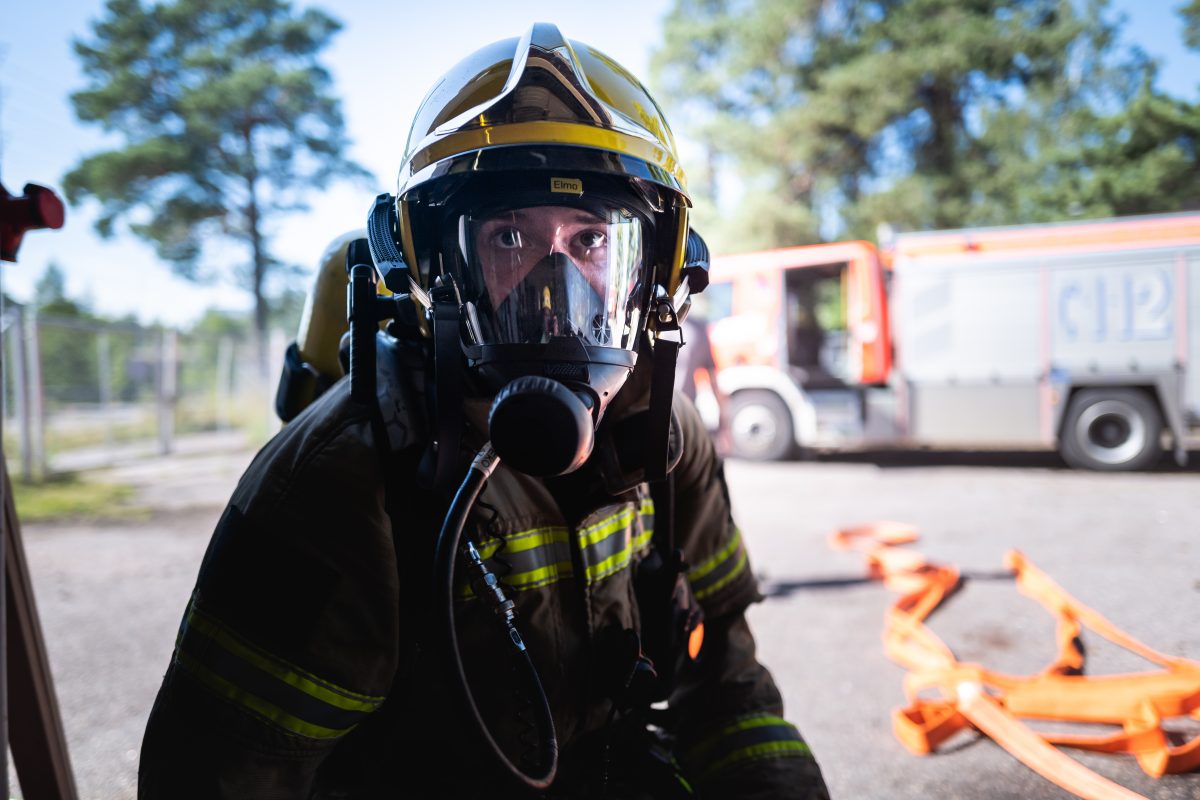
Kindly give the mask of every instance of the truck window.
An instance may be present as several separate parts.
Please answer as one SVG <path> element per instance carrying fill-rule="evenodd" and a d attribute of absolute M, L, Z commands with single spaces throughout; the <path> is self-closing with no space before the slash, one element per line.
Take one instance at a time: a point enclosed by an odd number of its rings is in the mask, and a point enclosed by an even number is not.
<path fill-rule="evenodd" d="M 842 263 L 790 269 L 784 274 L 787 362 L 793 377 L 805 388 L 839 387 L 846 385 L 849 379 L 846 291 L 847 264 Z"/>

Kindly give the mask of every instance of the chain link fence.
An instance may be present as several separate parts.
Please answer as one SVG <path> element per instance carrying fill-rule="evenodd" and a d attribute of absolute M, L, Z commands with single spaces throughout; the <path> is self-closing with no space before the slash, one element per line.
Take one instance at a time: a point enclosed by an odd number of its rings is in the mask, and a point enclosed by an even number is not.
<path fill-rule="evenodd" d="M 39 314 L 29 307 L 9 306 L 2 317 L 4 446 L 13 473 L 31 482 L 53 474 L 103 466 L 138 455 L 172 453 L 179 435 L 240 430 L 251 443 L 263 441 L 279 426 L 273 411 L 274 375 L 265 378 L 258 373 L 254 337 L 189 333 L 170 328 L 119 322 L 103 322 Z M 284 335 L 275 331 L 270 340 L 271 364 L 282 364 Z"/>

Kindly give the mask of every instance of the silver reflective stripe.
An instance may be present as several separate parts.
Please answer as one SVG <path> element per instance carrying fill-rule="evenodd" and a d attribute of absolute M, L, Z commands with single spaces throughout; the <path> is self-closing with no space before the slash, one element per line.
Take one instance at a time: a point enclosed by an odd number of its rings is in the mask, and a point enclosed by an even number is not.
<path fill-rule="evenodd" d="M 631 504 L 577 531 L 589 585 L 608 577 L 628 567 L 634 554 L 648 546 L 653 534 L 653 503 L 647 498 L 638 506 Z"/>
<path fill-rule="evenodd" d="M 505 584 L 516 590 L 527 590 L 551 584 L 563 578 L 573 577 L 574 573 L 571 558 L 568 528 L 561 526 L 548 526 L 524 531 L 502 538 L 486 539 L 478 545 L 478 551 L 489 567 Z M 460 588 L 460 595 L 469 596 L 474 593 L 468 585 Z"/>
<path fill-rule="evenodd" d="M 740 530 L 735 527 L 729 541 L 716 553 L 688 571 L 687 576 L 697 599 L 703 599 L 716 593 L 731 583 L 746 570 L 747 556 L 742 543 Z"/>
<path fill-rule="evenodd" d="M 735 719 L 707 739 L 691 747 L 684 755 L 684 761 L 689 765 L 691 773 L 702 779 L 728 768 L 751 761 L 799 757 L 812 758 L 811 751 L 794 727 L 782 718 L 767 714 L 754 714 Z"/>
<path fill-rule="evenodd" d="M 549 526 L 525 530 L 507 537 L 486 539 L 478 544 L 479 554 L 503 583 L 517 591 L 538 588 L 575 576 L 570 547 L 571 530 L 562 526 Z M 598 520 L 580 528 L 575 534 L 583 557 L 587 581 L 591 584 L 604 579 L 628 567 L 637 553 L 648 546 L 653 534 L 654 507 L 651 499 L 645 498 L 637 505 L 630 503 L 607 510 Z M 472 588 L 464 585 L 458 590 L 461 597 L 473 596 Z"/>

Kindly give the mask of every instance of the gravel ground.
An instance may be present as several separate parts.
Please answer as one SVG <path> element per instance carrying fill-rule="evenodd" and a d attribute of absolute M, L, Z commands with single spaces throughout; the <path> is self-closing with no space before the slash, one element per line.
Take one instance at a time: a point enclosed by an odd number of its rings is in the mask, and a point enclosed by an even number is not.
<path fill-rule="evenodd" d="M 96 479 L 129 482 L 138 487 L 136 503 L 155 509 L 151 520 L 132 523 L 25 525 L 23 537 L 80 798 L 111 800 L 135 798 L 138 754 L 145 722 L 170 657 L 177 628 L 207 542 L 223 506 L 252 455 L 239 438 L 221 437 L 183 442 L 175 457 L 141 459 L 93 474 Z M 9 782 L 15 797 L 17 784 L 11 763 Z"/>
<path fill-rule="evenodd" d="M 902 703 L 902 671 L 884 658 L 879 638 L 884 610 L 893 597 L 881 585 L 865 582 L 859 556 L 830 550 L 825 537 L 836 527 L 887 518 L 914 523 L 924 532 L 918 548 L 932 559 L 959 565 L 969 582 L 930 622 L 960 658 L 1010 672 L 1035 672 L 1053 656 L 1053 625 L 1040 607 L 1018 595 L 1001 567 L 1005 550 L 1018 547 L 1070 592 L 1155 649 L 1200 660 L 1200 473 L 1197 468 L 1131 475 L 1084 474 L 1058 469 L 1055 457 L 1035 455 L 866 454 L 784 464 L 728 464 L 734 507 L 769 599 L 751 610 L 762 660 L 772 668 L 784 692 L 789 714 L 811 742 L 836 798 L 1069 798 L 990 742 L 965 735 L 936 756 L 910 756 L 890 734 L 889 711 Z M 25 542 L 80 791 L 83 798 L 133 798 L 141 733 L 173 643 L 176 626 L 213 524 L 251 454 L 235 447 L 208 453 L 199 447 L 175 459 L 138 462 L 109 473 L 140 485 L 143 501 L 159 509 L 149 522 L 126 525 L 28 525 Z M 1104 775 L 1155 800 L 1200 799 L 1200 773 L 1151 780 L 1127 757 L 1091 756 L 1080 759 Z M 1091 672 L 1143 670 L 1145 663 L 1093 638 L 1087 639 Z"/>
<path fill-rule="evenodd" d="M 917 524 L 923 535 L 916 548 L 932 560 L 957 565 L 968 578 L 965 588 L 930 618 L 931 627 L 962 659 L 1020 675 L 1038 671 L 1055 653 L 1052 619 L 1036 603 L 1018 594 L 1001 566 L 1004 552 L 1015 547 L 1075 596 L 1148 645 L 1166 653 L 1200 659 L 1200 473 L 1170 469 L 1150 474 L 1107 475 L 1059 470 L 1052 456 L 1006 454 L 993 457 L 882 454 L 817 462 L 763 465 L 731 463 L 728 470 L 735 510 L 768 599 L 750 612 L 763 660 L 778 677 L 790 717 L 810 740 L 835 798 L 1065 798 L 1072 796 L 1028 770 L 992 742 L 965 734 L 932 757 L 912 757 L 891 735 L 890 710 L 903 704 L 902 670 L 885 659 L 880 640 L 884 611 L 895 597 L 879 584 L 863 582 L 864 566 L 859 554 L 831 550 L 827 535 L 839 526 L 889 519 Z M 1153 780 L 1129 757 L 1080 755 L 1081 762 L 1138 793 L 1160 800 L 1200 799 L 1200 773 Z M 1142 671 L 1150 664 L 1086 633 L 1089 673 Z M 1183 727 L 1194 735 L 1200 726 L 1184 720 Z M 976 466 L 999 459 L 1005 466 Z"/>

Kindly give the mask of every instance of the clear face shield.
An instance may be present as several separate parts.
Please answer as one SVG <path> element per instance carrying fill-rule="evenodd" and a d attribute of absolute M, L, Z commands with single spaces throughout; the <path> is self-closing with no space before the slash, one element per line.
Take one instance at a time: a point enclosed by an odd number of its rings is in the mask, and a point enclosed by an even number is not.
<path fill-rule="evenodd" d="M 464 215 L 457 218 L 461 299 L 468 358 L 482 385 L 496 392 L 489 418 L 490 439 L 503 461 L 521 471 L 537 475 L 558 475 L 579 467 L 591 452 L 595 425 L 635 367 L 649 289 L 644 270 L 649 263 L 650 230 L 641 216 L 615 202 L 597 202 L 566 204 L 517 204 L 513 207 Z"/>
<path fill-rule="evenodd" d="M 587 346 L 632 350 L 637 345 L 642 301 L 635 293 L 644 257 L 644 232 L 640 219 L 624 209 L 547 205 L 516 208 L 479 216 L 462 216 L 459 221 L 459 237 L 467 274 L 466 281 L 471 298 L 465 298 L 469 332 L 476 344 L 546 344 L 556 337 L 575 337 Z"/>

